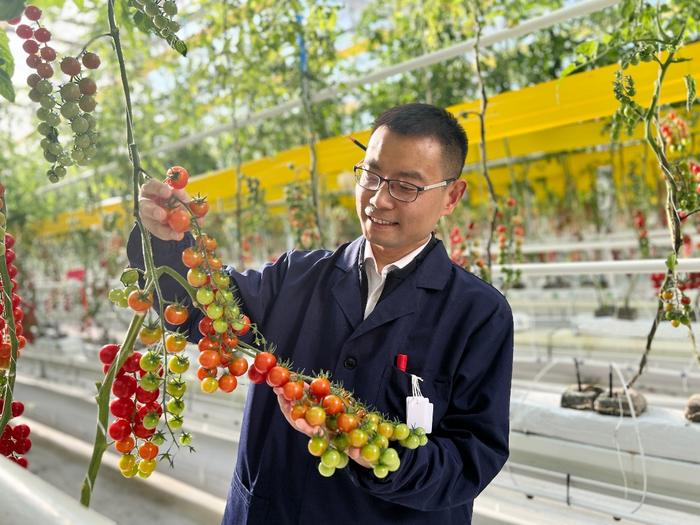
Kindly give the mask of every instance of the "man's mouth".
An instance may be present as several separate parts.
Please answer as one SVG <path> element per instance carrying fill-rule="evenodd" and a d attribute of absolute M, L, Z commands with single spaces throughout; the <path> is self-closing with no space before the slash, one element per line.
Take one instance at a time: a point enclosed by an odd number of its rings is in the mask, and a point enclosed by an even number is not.
<path fill-rule="evenodd" d="M 386 226 L 392 225 L 396 225 L 399 223 L 381 219 L 376 217 L 368 216 L 369 219 L 372 223 L 380 225 L 388 225 Z"/>

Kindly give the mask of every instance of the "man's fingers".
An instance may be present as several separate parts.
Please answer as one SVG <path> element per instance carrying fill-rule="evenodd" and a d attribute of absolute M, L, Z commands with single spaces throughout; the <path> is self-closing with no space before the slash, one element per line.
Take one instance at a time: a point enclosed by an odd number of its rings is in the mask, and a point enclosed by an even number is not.
<path fill-rule="evenodd" d="M 143 218 L 144 225 L 149 232 L 162 240 L 170 241 L 171 240 L 182 240 L 185 234 L 176 232 L 166 225 L 161 224 L 155 221 Z"/>
<path fill-rule="evenodd" d="M 148 219 L 159 222 L 163 224 L 167 222 L 167 211 L 150 199 L 143 198 L 139 200 L 139 208 L 142 219 Z"/>
<path fill-rule="evenodd" d="M 173 193 L 172 188 L 166 184 L 151 178 L 142 187 L 141 185 L 140 194 L 144 197 L 155 199 L 168 199 Z"/>

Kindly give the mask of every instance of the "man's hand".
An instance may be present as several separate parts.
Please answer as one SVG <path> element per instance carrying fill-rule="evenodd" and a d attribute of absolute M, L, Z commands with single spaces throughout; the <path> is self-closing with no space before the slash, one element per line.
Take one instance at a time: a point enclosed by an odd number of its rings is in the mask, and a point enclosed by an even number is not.
<path fill-rule="evenodd" d="M 168 214 L 168 209 L 164 206 L 172 197 L 188 203 L 191 199 L 185 190 L 175 190 L 166 184 L 153 179 L 151 179 L 141 187 L 139 195 L 139 214 L 145 227 L 150 233 L 163 240 L 181 240 L 185 234 L 173 230 L 168 224 L 167 220 Z"/>
<path fill-rule="evenodd" d="M 291 417 L 292 403 L 283 396 L 283 388 L 276 386 L 273 390 L 277 396 L 280 408 L 284 417 L 294 429 L 310 437 L 314 436 L 320 432 L 328 435 L 328 431 L 318 426 L 312 426 L 308 424 L 304 418 L 300 418 L 294 421 Z M 360 449 L 351 446 L 346 452 L 349 458 L 353 460 L 360 465 L 367 468 L 372 468 L 372 465 L 363 458 L 360 453 Z M 308 384 L 305 383 L 304 388 L 308 389 Z M 332 438 L 332 434 L 327 437 Z"/>

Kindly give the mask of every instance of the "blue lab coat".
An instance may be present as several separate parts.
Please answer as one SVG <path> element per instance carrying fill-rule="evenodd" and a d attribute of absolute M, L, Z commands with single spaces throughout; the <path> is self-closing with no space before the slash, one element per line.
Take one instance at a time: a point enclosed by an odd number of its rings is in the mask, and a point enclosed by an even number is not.
<path fill-rule="evenodd" d="M 295 368 L 310 371 L 328 370 L 360 399 L 384 413 L 406 421 L 406 397 L 411 395 L 411 373 L 421 377 L 420 390 L 434 405 L 433 429 L 427 445 L 411 451 L 395 444 L 402 460 L 399 470 L 378 481 L 370 471 L 353 462 L 327 479 L 317 472 L 318 459 L 307 452 L 308 437 L 291 428 L 279 410 L 275 394 L 267 384 L 251 385 L 245 406 L 237 462 L 223 521 L 225 525 L 327 523 L 342 524 L 470 524 L 474 499 L 498 473 L 508 457 L 509 407 L 513 344 L 513 324 L 510 306 L 497 290 L 451 262 L 441 241 L 432 248 L 420 264 L 363 320 L 358 259 L 362 237 L 331 252 L 323 250 L 308 252 L 290 251 L 258 271 L 250 270 L 240 273 L 231 267 L 225 268 L 235 282 L 245 311 L 269 341 L 278 345 L 278 359 L 292 359 Z M 182 242 L 153 240 L 156 265 L 167 263 L 185 274 L 179 253 L 193 241 L 189 235 Z M 138 229 L 134 229 L 127 250 L 132 265 L 143 267 Z M 184 294 L 170 277 L 160 280 L 167 297 Z M 189 321 L 190 341 L 198 341 L 198 314 Z M 394 363 L 399 352 L 408 355 L 407 372 L 400 371 Z"/>

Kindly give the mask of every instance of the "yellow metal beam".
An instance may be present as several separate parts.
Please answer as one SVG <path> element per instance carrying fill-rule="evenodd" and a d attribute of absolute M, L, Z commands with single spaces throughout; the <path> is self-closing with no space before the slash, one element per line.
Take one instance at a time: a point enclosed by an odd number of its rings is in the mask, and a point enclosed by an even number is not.
<path fill-rule="evenodd" d="M 611 86 L 617 66 L 610 66 L 490 97 L 487 113 L 487 156 L 490 161 L 539 154 L 543 155 L 580 149 L 609 143 L 609 137 L 602 131 L 604 119 L 612 115 L 617 107 Z M 284 195 L 284 188 L 289 182 L 307 179 L 309 151 L 307 146 L 299 146 L 266 158 L 247 162 L 243 166 L 244 175 L 259 178 L 269 202 L 280 201 Z M 362 152 L 344 136 L 321 140 L 318 145 L 318 167 L 323 192 L 349 191 L 354 186 L 350 172 L 353 165 L 362 158 Z M 191 178 L 188 188 L 193 194 L 198 192 L 207 195 L 214 208 L 225 211 L 234 208 L 236 189 L 234 167 L 230 167 Z M 688 74 L 700 79 L 700 43 L 684 47 L 678 55 L 691 61 L 672 65 L 668 70 L 661 98 L 662 105 L 685 99 L 684 76 Z M 104 202 L 97 212 L 74 211 L 62 214 L 52 221 L 42 224 L 38 229 L 39 235 L 54 235 L 78 227 L 99 226 L 101 213 L 123 212 L 123 205 L 112 201 Z M 629 68 L 628 73 L 633 75 L 637 89 L 637 100 L 643 105 L 649 100 L 658 69 L 652 62 Z M 478 118 L 468 115 L 461 119 L 470 138 L 470 148 L 466 164 L 479 163 L 479 139 Z M 605 153 L 578 153 L 570 157 L 570 164 L 575 172 L 592 163 L 605 163 Z M 505 189 L 510 179 L 507 167 L 490 170 L 497 188 Z M 560 178 L 561 170 L 551 162 L 539 161 L 544 167 L 541 172 L 542 178 Z M 449 107 L 457 115 L 479 110 L 479 101 L 472 101 Z M 483 193 L 476 174 L 469 175 L 477 201 Z M 368 142 L 370 129 L 353 134 L 362 142 Z M 640 157 L 641 147 L 630 148 L 627 158 Z M 529 167 L 534 174 L 538 164 Z"/>

